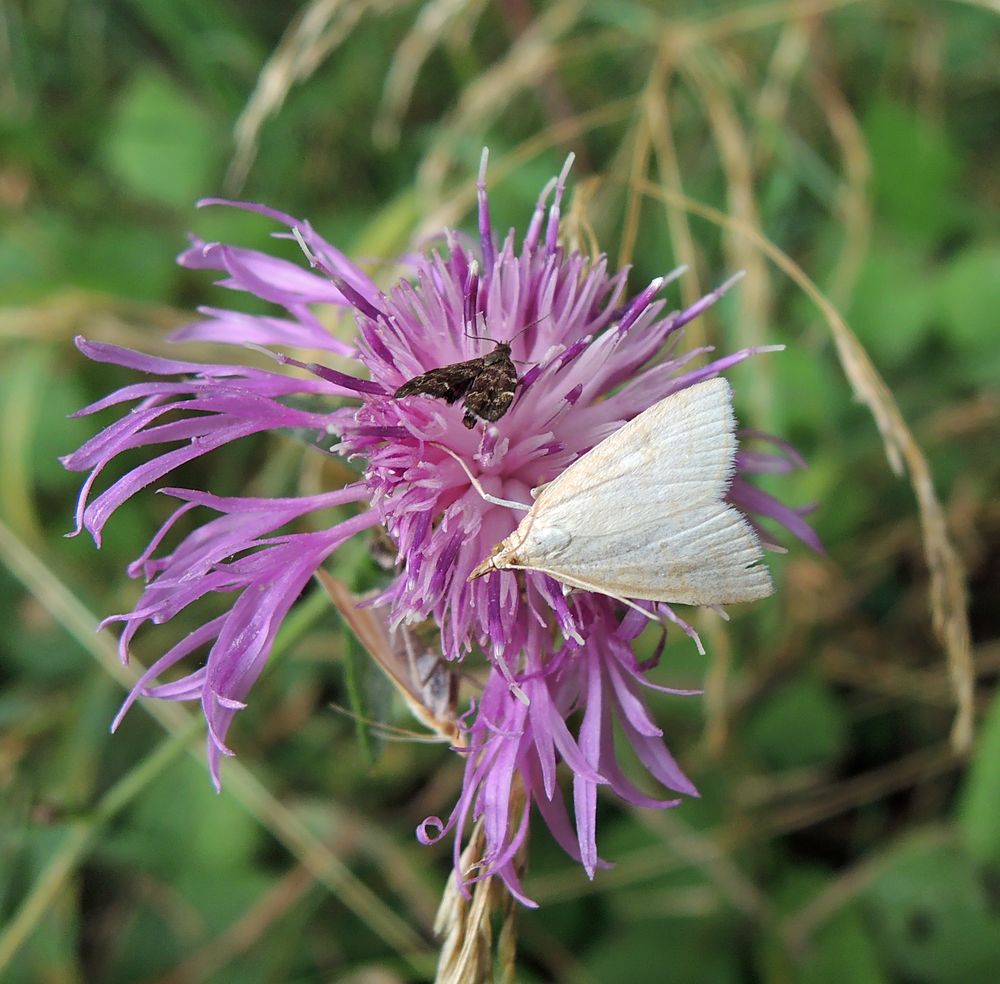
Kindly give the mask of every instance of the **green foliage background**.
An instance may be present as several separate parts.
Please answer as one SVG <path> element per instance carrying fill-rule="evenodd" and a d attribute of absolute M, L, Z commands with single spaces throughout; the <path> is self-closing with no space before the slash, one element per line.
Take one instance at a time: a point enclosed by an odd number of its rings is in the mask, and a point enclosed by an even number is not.
<path fill-rule="evenodd" d="M 450 864 L 446 851 L 418 847 L 412 830 L 425 815 L 448 813 L 460 781 L 460 762 L 440 746 L 383 742 L 331 708 L 356 682 L 373 716 L 407 725 L 317 592 L 303 599 L 231 737 L 240 757 L 224 767 L 225 792 L 212 792 L 202 760 L 202 726 L 187 707 L 139 705 L 114 739 L 106 733 L 127 681 L 100 617 L 130 608 L 139 589 L 123 575 L 167 508 L 148 495 L 119 512 L 99 553 L 85 539 L 66 540 L 79 480 L 55 462 L 96 427 L 67 413 L 130 379 L 122 370 L 87 363 L 70 343 L 76 333 L 158 352 L 195 306 L 237 301 L 173 261 L 187 233 L 275 249 L 268 222 L 242 213 L 192 208 L 197 197 L 227 193 L 303 215 L 351 256 L 392 258 L 443 221 L 466 226 L 480 147 L 489 144 L 495 224 L 523 226 L 539 189 L 573 149 L 575 209 L 615 263 L 634 262 L 634 285 L 686 261 L 685 300 L 744 266 L 750 275 L 691 335 L 730 347 L 765 341 L 789 346 L 734 371 L 744 419 L 790 438 L 810 461 L 810 471 L 771 484 L 787 501 L 819 503 L 814 520 L 829 553 L 817 558 L 795 543 L 776 561 L 777 596 L 724 624 L 704 619 L 707 661 L 674 639 L 658 672 L 663 683 L 707 687 L 705 699 L 655 702 L 669 744 L 704 796 L 665 816 L 601 803 L 598 846 L 617 866 L 590 883 L 535 825 L 527 884 L 542 909 L 520 914 L 517 981 L 990 982 L 1000 976 L 1000 645 L 998 641 L 1000 341 L 998 9 L 994 2 L 657 3 L 317 1 L 307 6 L 218 0 L 44 1 L 0 9 L 0 583 L 0 979 L 7 981 L 405 981 L 434 975 L 433 914 Z M 968 575 L 977 734 L 970 748 L 949 745 L 956 698 L 944 648 L 931 625 L 927 540 L 908 481 L 892 473 L 871 414 L 851 396 L 826 317 L 746 230 L 765 236 L 827 294 L 867 349 L 928 459 L 951 539 Z M 219 493 L 282 494 L 332 480 L 293 439 L 233 447 L 180 477 Z M 237 143 L 233 129 L 271 58 L 266 78 L 286 96 L 260 115 L 256 141 Z M 370 577 L 362 543 L 336 556 L 343 576 Z M 688 210 L 680 194 L 720 210 L 739 225 L 727 231 Z M 141 637 L 135 655 L 148 663 L 179 629 Z M 951 611 L 952 653 L 961 653 L 961 603 Z"/>

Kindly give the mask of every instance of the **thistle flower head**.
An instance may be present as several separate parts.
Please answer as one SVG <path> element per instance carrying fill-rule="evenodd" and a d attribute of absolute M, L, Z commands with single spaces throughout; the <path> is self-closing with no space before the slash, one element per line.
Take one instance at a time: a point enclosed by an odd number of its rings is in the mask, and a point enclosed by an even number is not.
<path fill-rule="evenodd" d="M 315 571 L 348 539 L 366 528 L 384 525 L 397 549 L 396 573 L 378 598 L 395 624 L 434 619 L 445 659 L 459 661 L 478 648 L 489 658 L 490 674 L 463 721 L 466 770 L 462 795 L 447 821 L 429 817 L 417 834 L 426 842 L 454 833 L 456 865 L 470 821 L 482 818 L 487 852 L 468 880 L 497 873 L 524 902 L 516 863 L 535 807 L 561 844 L 593 874 L 596 868 L 596 790 L 602 784 L 631 803 L 667 807 L 678 800 L 649 797 L 631 784 L 618 766 L 613 736 L 616 724 L 652 778 L 675 793 L 696 793 L 669 754 L 645 704 L 650 684 L 631 647 L 646 620 L 607 597 L 564 589 L 545 574 L 500 572 L 469 582 L 468 575 L 517 524 L 519 515 L 485 501 L 469 480 L 470 471 L 492 495 L 521 502 L 630 419 L 670 393 L 718 374 L 760 350 L 748 349 L 697 364 L 711 349 L 679 350 L 683 327 L 727 290 L 732 280 L 684 311 L 668 311 L 662 292 L 677 273 L 657 279 L 630 297 L 624 271 L 610 273 L 605 256 L 592 260 L 560 245 L 560 216 L 568 167 L 543 190 L 523 238 L 494 239 L 485 190 L 485 159 L 480 177 L 478 242 L 447 232 L 444 250 L 413 257 L 411 275 L 384 291 L 303 221 L 262 206 L 226 203 L 270 216 L 302 242 L 315 271 L 254 251 L 198 240 L 179 258 L 183 266 L 223 270 L 221 285 L 269 300 L 283 311 L 268 318 L 212 308 L 174 339 L 263 345 L 280 364 L 275 370 L 172 361 L 80 339 L 85 355 L 154 375 L 84 409 L 83 414 L 130 402 L 136 406 L 63 461 L 70 469 L 88 471 L 76 519 L 98 542 L 107 519 L 122 502 L 191 460 L 234 440 L 269 430 L 302 429 L 364 467 L 362 478 L 342 489 L 290 499 L 222 498 L 201 491 L 165 488 L 180 505 L 128 572 L 147 581 L 135 610 L 122 616 L 121 657 L 142 625 L 163 622 L 211 593 L 231 598 L 229 609 L 181 640 L 146 671 L 121 713 L 139 696 L 200 700 L 209 726 L 208 757 L 216 785 L 229 726 L 266 662 L 278 626 Z M 519 376 L 512 401 L 492 420 L 478 420 L 459 397 L 452 402 L 421 392 L 396 398 L 403 384 L 429 371 L 496 353 L 510 354 Z M 740 451 L 728 499 L 756 519 L 772 519 L 815 548 L 819 545 L 801 515 L 750 484 L 751 475 L 799 467 L 794 451 L 773 443 Z M 119 452 L 155 447 L 155 454 L 92 498 L 94 481 Z M 355 345 L 341 343 L 325 329 L 316 311 L 331 304 L 351 311 L 358 327 Z M 322 509 L 357 502 L 356 515 L 332 526 L 301 528 Z M 165 547 L 177 519 L 196 509 L 214 515 L 172 547 Z M 152 681 L 196 653 L 207 653 L 204 665 L 166 684 Z M 572 774 L 572 819 L 555 774 L 561 761 Z M 657 611 L 693 637 L 693 630 L 667 605 Z M 355 363 L 350 374 L 324 364 L 333 357 Z M 305 349 L 318 353 L 310 363 L 286 354 Z M 566 721 L 581 711 L 576 734 Z"/>

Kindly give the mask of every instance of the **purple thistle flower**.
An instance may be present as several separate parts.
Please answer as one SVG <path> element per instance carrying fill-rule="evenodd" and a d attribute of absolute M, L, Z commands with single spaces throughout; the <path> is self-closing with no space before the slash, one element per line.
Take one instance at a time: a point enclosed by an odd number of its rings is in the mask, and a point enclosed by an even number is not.
<path fill-rule="evenodd" d="M 470 583 L 466 577 L 517 524 L 520 516 L 483 500 L 445 447 L 462 457 L 489 493 L 519 501 L 653 403 L 772 347 L 745 350 L 692 367 L 711 348 L 677 352 L 683 326 L 717 300 L 733 280 L 684 311 L 667 313 L 659 292 L 680 271 L 627 298 L 626 271 L 610 274 L 605 256 L 593 261 L 559 246 L 560 211 L 568 167 L 543 190 L 520 247 L 512 233 L 496 244 L 486 201 L 484 155 L 479 184 L 479 250 L 454 233 L 446 233 L 447 253 L 415 256 L 412 276 L 385 291 L 301 220 L 256 204 L 209 201 L 262 213 L 290 228 L 319 273 L 259 252 L 197 240 L 178 260 L 184 267 L 223 270 L 222 286 L 259 296 L 285 309 L 281 317 L 262 317 L 205 307 L 203 319 L 175 333 L 173 338 L 308 350 L 355 361 L 357 376 L 270 351 L 276 361 L 310 370 L 307 377 L 241 366 L 173 361 L 78 339 L 83 354 L 157 377 L 125 387 L 79 413 L 136 401 L 131 411 L 63 460 L 68 469 L 90 472 L 81 494 L 76 523 L 99 543 L 103 527 L 118 505 L 181 465 L 242 436 L 288 427 L 339 439 L 335 452 L 366 460 L 363 479 L 333 492 L 288 499 L 224 498 L 193 490 L 161 489 L 181 503 L 128 572 L 147 584 L 133 612 L 110 619 L 124 622 L 121 657 L 142 625 L 164 622 L 207 595 L 229 593 L 230 607 L 176 644 L 143 674 L 114 724 L 139 696 L 200 701 L 208 724 L 208 758 L 217 788 L 228 727 L 266 663 L 278 626 L 315 571 L 351 536 L 383 524 L 398 548 L 399 572 L 374 603 L 389 606 L 393 623 L 434 619 L 445 658 L 459 661 L 479 646 L 491 661 L 483 691 L 461 722 L 466 762 L 464 789 L 447 822 L 429 817 L 417 833 L 425 844 L 453 833 L 456 864 L 470 823 L 482 818 L 487 848 L 476 872 L 459 872 L 463 884 L 495 874 L 526 904 L 516 865 L 534 805 L 561 845 L 593 875 L 599 865 L 595 827 L 597 786 L 605 785 L 626 801 L 655 808 L 679 802 L 649 798 L 627 780 L 617 763 L 613 737 L 616 724 L 652 778 L 676 793 L 698 795 L 668 752 L 645 704 L 646 672 L 631 649 L 646 620 L 603 595 L 571 592 L 540 572 L 498 572 Z M 496 342 L 509 342 L 515 362 L 526 367 L 509 410 L 494 423 L 463 427 L 463 406 L 422 395 L 393 398 L 402 383 L 431 369 L 486 355 Z M 728 498 L 755 521 L 772 520 L 815 549 L 821 546 L 802 515 L 750 484 L 749 477 L 804 466 L 793 450 L 776 439 L 754 433 L 755 448 L 741 448 Z M 158 453 L 91 498 L 94 480 L 121 451 L 156 445 Z M 330 336 L 313 308 L 333 304 L 353 311 L 358 330 L 356 347 Z M 164 555 L 157 555 L 177 519 L 199 508 L 216 514 Z M 302 522 L 320 510 L 356 501 L 364 507 L 352 518 L 319 530 L 301 531 Z M 172 682 L 153 686 L 151 681 L 196 652 L 208 650 L 204 665 Z M 572 773 L 572 818 L 555 777 L 559 761 Z M 692 628 L 666 604 L 654 608 L 701 644 Z M 577 710 L 582 714 L 576 735 L 565 722 Z M 309 411 L 287 400 L 308 395 Z"/>

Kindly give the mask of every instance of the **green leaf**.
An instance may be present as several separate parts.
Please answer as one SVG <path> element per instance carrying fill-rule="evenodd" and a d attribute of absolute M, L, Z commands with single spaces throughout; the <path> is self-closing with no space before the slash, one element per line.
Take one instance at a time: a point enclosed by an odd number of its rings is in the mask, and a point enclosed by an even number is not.
<path fill-rule="evenodd" d="M 936 293 L 938 318 L 949 339 L 962 349 L 964 377 L 971 384 L 978 382 L 992 386 L 1000 373 L 1000 333 L 996 314 L 1000 309 L 1000 244 L 984 244 L 969 247 L 958 254 L 942 272 L 938 280 Z"/>
<path fill-rule="evenodd" d="M 227 877 L 248 868 L 260 843 L 260 828 L 256 821 L 230 797 L 217 795 L 212 788 L 206 764 L 192 759 L 178 763 L 143 795 L 131 811 L 129 821 L 111 840 L 116 855 L 126 863 L 143 865 L 156 874 L 167 875 L 176 880 Z"/>
<path fill-rule="evenodd" d="M 67 264 L 67 276 L 76 284 L 87 289 L 135 299 L 153 301 L 166 296 L 179 274 L 175 259 L 178 249 L 178 240 L 160 230 L 146 228 L 119 220 L 115 225 L 99 227 L 88 233 L 80 232 L 78 241 Z"/>
<path fill-rule="evenodd" d="M 896 979 L 929 984 L 965 984 L 996 979 L 996 970 L 1000 965 L 1000 919 L 991 907 L 988 888 L 982 873 L 960 846 L 923 837 L 912 839 L 890 855 L 888 866 L 867 890 L 863 899 L 874 931 Z"/>
<path fill-rule="evenodd" d="M 626 981 L 632 984 L 662 984 L 665 980 L 675 984 L 736 984 L 741 978 L 738 961 L 738 950 L 731 945 L 733 926 L 721 920 L 695 919 L 658 919 L 654 922 L 625 928 L 617 932 L 601 933 L 601 942 L 586 955 L 585 967 L 593 979 L 599 981 Z"/>
<path fill-rule="evenodd" d="M 79 980 L 78 963 L 81 941 L 82 926 L 78 885 L 70 881 L 48 907 L 37 927 L 4 970 L 3 981 L 20 982 L 47 980 Z M 60 823 L 47 826 L 35 823 L 21 824 L 17 842 L 5 843 L 0 862 L 0 901 L 3 905 L 4 923 L 10 913 L 45 870 L 71 833 L 70 828 Z M 9 821 L 8 815 L 0 815 L 0 820 Z"/>
<path fill-rule="evenodd" d="M 935 124 L 918 116 L 914 110 L 888 101 L 876 102 L 867 115 L 864 126 L 874 170 L 873 188 L 878 209 L 909 237 L 931 243 L 954 226 L 956 210 L 952 208 L 956 197 L 956 183 L 959 173 L 958 157 L 946 132 Z"/>
<path fill-rule="evenodd" d="M 912 243 L 891 241 L 884 236 L 867 258 L 853 295 L 848 318 L 861 340 L 881 365 L 896 365 L 909 357 L 926 337 L 934 315 L 935 297 L 922 254 Z"/>
<path fill-rule="evenodd" d="M 889 979 L 882 969 L 868 926 L 857 911 L 847 910 L 840 913 L 818 931 L 812 941 L 808 956 L 798 970 L 797 984 L 841 984 L 846 981 L 856 984 L 885 984 Z"/>
<path fill-rule="evenodd" d="M 975 755 L 966 774 L 957 809 L 957 820 L 963 843 L 975 859 L 1000 864 L 1000 752 L 1000 693 L 998 693 L 980 730 Z"/>
<path fill-rule="evenodd" d="M 126 89 L 114 115 L 104 146 L 105 157 L 111 170 L 131 194 L 168 206 L 181 207 L 189 205 L 193 199 L 213 191 L 220 149 L 224 145 L 208 117 L 186 93 L 158 72 L 140 71 Z"/>
<path fill-rule="evenodd" d="M 84 359 L 83 355 L 73 350 L 65 357 L 67 365 L 58 371 L 50 350 L 44 347 L 39 358 L 49 357 L 50 361 L 48 371 L 40 374 L 39 382 L 43 387 L 43 409 L 39 416 L 38 425 L 32 436 L 32 461 L 33 477 L 39 488 L 47 491 L 77 489 L 82 481 L 80 474 L 66 471 L 58 458 L 74 450 L 95 433 L 96 428 L 92 421 L 69 416 L 89 402 L 87 395 L 77 377 L 65 372 L 66 368 L 80 370 Z M 68 517 L 60 517 L 67 523 Z"/>
<path fill-rule="evenodd" d="M 847 726 L 841 706 L 821 680 L 803 676 L 774 694 L 748 722 L 746 741 L 773 768 L 792 768 L 827 763 L 835 760 L 841 753 L 846 742 Z"/>

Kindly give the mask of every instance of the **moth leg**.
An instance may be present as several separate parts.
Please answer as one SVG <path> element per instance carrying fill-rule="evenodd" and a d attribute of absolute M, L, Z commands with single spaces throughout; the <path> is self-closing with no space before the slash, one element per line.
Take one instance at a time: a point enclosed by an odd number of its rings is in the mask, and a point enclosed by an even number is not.
<path fill-rule="evenodd" d="M 647 610 L 630 600 L 619 596 L 607 594 L 606 596 L 621 603 L 645 616 L 648 620 L 662 624 L 662 620 L 660 616 Z"/>
<path fill-rule="evenodd" d="M 474 476 L 464 461 L 453 451 L 447 447 L 433 442 L 428 442 L 442 450 L 455 460 L 456 460 L 463 470 L 476 490 L 484 500 L 492 504 L 527 511 L 531 509 L 530 505 L 494 496 L 485 491 L 478 479 Z"/>
<path fill-rule="evenodd" d="M 572 590 L 587 591 L 605 596 L 635 610 L 651 621 L 663 624 L 663 620 L 660 616 L 645 609 L 629 599 L 600 590 L 582 583 L 573 583 L 565 581 L 561 581 L 562 589 L 564 596 L 568 596 Z M 511 570 L 518 570 L 548 574 L 558 581 L 560 579 L 547 570 L 529 567 L 522 565 L 510 564 L 496 569 Z"/>
<path fill-rule="evenodd" d="M 508 686 L 510 694 L 517 700 L 525 706 L 530 706 L 530 699 L 523 689 L 519 686 L 505 660 L 502 656 L 496 656 L 493 661 L 501 673 Z"/>
<path fill-rule="evenodd" d="M 675 613 L 668 603 L 665 607 L 664 617 L 675 625 L 694 642 L 700 655 L 705 656 L 706 652 L 699 634 L 689 623 Z M 720 609 L 716 609 L 721 612 L 724 618 L 728 621 L 728 615 Z"/>

